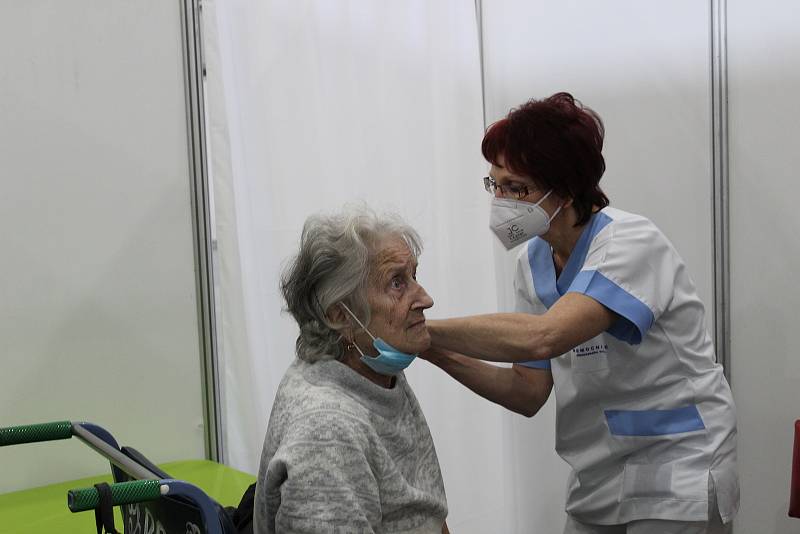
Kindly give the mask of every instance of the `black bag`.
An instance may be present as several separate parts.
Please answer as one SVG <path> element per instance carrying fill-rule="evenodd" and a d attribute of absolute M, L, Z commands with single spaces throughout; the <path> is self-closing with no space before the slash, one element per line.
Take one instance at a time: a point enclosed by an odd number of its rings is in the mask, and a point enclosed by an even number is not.
<path fill-rule="evenodd" d="M 239 534 L 253 534 L 253 525 L 254 501 L 256 484 L 254 483 L 247 488 L 236 508 L 230 507 L 226 508 L 231 519 Z"/>

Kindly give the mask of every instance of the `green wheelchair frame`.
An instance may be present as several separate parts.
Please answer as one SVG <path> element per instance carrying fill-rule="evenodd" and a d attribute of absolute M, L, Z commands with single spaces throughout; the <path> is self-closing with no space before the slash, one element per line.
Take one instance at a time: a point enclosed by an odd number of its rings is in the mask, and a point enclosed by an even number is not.
<path fill-rule="evenodd" d="M 143 523 L 160 527 L 154 530 L 162 534 L 238 534 L 229 513 L 202 490 L 193 484 L 172 478 L 131 447 L 120 447 L 114 437 L 105 429 L 95 424 L 83 422 L 59 421 L 55 422 L 0 428 L 0 447 L 14 445 L 77 438 L 109 460 L 115 484 L 109 485 L 111 505 L 121 507 L 125 532 L 144 532 Z M 104 498 L 96 487 L 69 490 L 67 496 L 67 505 L 72 512 L 98 510 Z"/>

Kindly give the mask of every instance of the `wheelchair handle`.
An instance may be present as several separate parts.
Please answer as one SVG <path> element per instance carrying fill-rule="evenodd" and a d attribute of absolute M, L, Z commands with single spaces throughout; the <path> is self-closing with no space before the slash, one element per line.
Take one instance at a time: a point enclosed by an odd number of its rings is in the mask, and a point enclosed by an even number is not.
<path fill-rule="evenodd" d="M 157 499 L 169 492 L 169 486 L 158 480 L 134 480 L 110 485 L 113 506 L 143 502 Z M 79 489 L 69 490 L 67 496 L 68 507 L 73 512 L 79 512 L 93 509 L 98 506 L 100 498 L 97 489 L 92 487 Z"/>
<path fill-rule="evenodd" d="M 0 446 L 58 440 L 71 438 L 73 434 L 72 429 L 72 423 L 69 421 L 59 421 L 55 422 L 16 426 L 0 428 Z"/>

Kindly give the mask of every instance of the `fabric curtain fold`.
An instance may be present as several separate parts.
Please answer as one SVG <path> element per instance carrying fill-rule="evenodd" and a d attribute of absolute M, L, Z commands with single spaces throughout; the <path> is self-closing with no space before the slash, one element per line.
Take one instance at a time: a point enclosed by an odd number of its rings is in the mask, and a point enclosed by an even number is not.
<path fill-rule="evenodd" d="M 280 379 L 293 358 L 297 326 L 283 310 L 277 282 L 284 263 L 296 250 L 303 222 L 312 212 L 335 209 L 347 202 L 362 201 L 379 210 L 399 211 L 420 233 L 425 243 L 417 277 L 435 300 L 429 318 L 497 311 L 498 296 L 493 245 L 488 225 L 488 199 L 481 182 L 487 167 L 480 154 L 483 120 L 478 33 L 474 1 L 459 0 L 392 2 L 355 1 L 313 2 L 207 0 L 205 6 L 209 148 L 217 239 L 216 276 L 226 461 L 235 468 L 256 472 L 271 406 Z M 513 488 L 521 479 L 535 478 L 535 473 L 518 473 L 511 461 L 525 448 L 508 412 L 472 394 L 435 367 L 419 359 L 406 373 L 426 415 L 437 447 L 450 505 L 450 527 L 460 533 L 513 532 L 515 508 L 524 504 Z"/>

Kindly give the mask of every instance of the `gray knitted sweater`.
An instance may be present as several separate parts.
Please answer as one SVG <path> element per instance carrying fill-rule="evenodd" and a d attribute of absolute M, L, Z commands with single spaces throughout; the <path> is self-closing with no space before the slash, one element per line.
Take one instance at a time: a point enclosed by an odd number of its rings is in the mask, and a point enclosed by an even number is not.
<path fill-rule="evenodd" d="M 439 464 L 430 432 L 415 396 L 401 372 L 392 389 L 380 387 L 338 361 L 323 361 L 312 364 L 296 359 L 288 369 L 278 389 L 265 439 L 256 487 L 253 533 L 335 533 L 339 534 L 374 533 L 440 533 L 447 513 L 447 505 Z"/>

